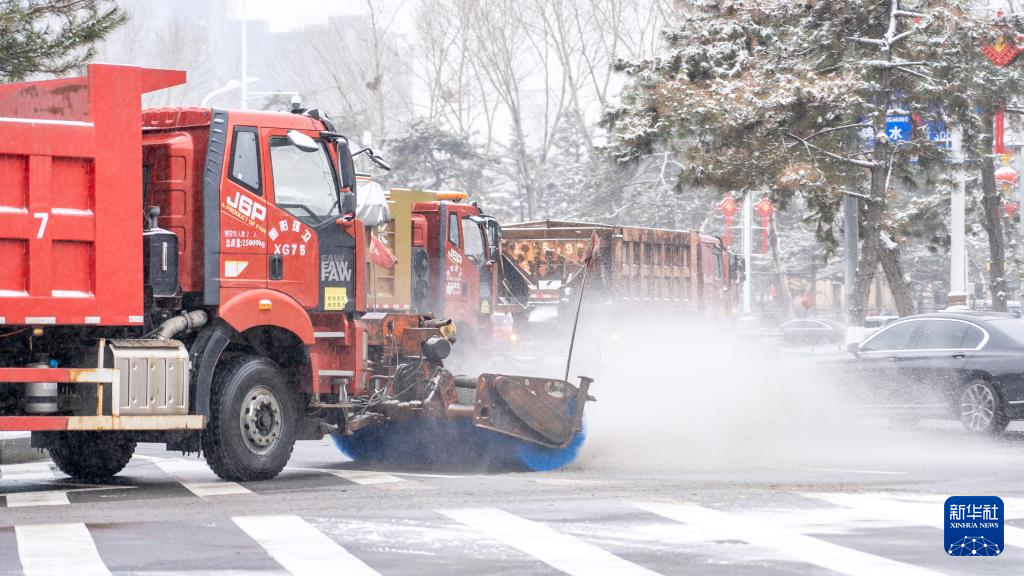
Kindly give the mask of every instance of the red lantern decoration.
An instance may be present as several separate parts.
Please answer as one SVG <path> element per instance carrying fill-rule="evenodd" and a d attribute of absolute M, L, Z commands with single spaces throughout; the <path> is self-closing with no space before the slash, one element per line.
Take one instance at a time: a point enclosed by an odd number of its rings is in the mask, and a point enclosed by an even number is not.
<path fill-rule="evenodd" d="M 1004 203 L 1003 205 L 1006 216 L 1010 219 L 1013 220 L 1020 210 L 1020 205 L 1016 202 L 1009 201 Z"/>
<path fill-rule="evenodd" d="M 732 225 L 734 216 L 738 211 L 738 207 L 735 201 L 730 195 L 726 195 L 717 205 L 718 210 L 723 214 L 725 222 L 725 234 L 723 239 L 723 243 L 726 248 L 730 247 L 732 242 Z"/>
<path fill-rule="evenodd" d="M 1017 183 L 1019 176 L 1018 171 L 1009 166 L 1005 165 L 995 170 L 995 179 L 998 183 L 1002 183 L 1007 188 L 1011 187 Z"/>
<path fill-rule="evenodd" d="M 768 227 L 770 219 L 775 210 L 774 206 L 767 196 L 757 202 L 753 208 L 757 212 L 761 219 L 762 235 L 762 251 L 765 255 L 768 250 Z"/>

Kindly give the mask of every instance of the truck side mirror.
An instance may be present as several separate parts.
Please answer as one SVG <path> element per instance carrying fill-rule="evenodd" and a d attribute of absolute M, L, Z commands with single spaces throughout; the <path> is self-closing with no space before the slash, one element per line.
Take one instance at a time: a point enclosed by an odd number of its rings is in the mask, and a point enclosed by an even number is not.
<path fill-rule="evenodd" d="M 351 192 L 341 192 L 340 199 L 340 210 L 341 214 L 354 214 L 357 206 L 355 194 Z"/>
<path fill-rule="evenodd" d="M 349 143 L 345 138 L 341 137 L 336 142 L 337 146 L 338 168 L 342 183 L 342 187 L 349 190 L 353 194 L 357 193 L 356 186 L 356 180 Z"/>
<path fill-rule="evenodd" d="M 501 233 L 500 224 L 493 218 L 487 218 L 487 223 L 488 233 L 487 235 L 491 250 L 490 255 L 490 259 L 494 261 L 499 261 L 501 257 L 501 248 L 500 244 L 501 240 Z"/>

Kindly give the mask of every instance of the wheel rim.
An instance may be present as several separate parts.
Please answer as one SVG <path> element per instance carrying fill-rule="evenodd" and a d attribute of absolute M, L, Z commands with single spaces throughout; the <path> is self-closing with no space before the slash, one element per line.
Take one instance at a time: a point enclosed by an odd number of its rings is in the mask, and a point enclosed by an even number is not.
<path fill-rule="evenodd" d="M 263 455 L 274 449 L 281 436 L 283 414 L 280 401 L 274 391 L 264 386 L 258 386 L 251 389 L 245 397 L 241 405 L 239 422 L 243 440 L 247 448 L 256 455 Z"/>
<path fill-rule="evenodd" d="M 996 399 L 991 389 L 983 383 L 976 383 L 967 387 L 961 395 L 961 419 L 966 428 L 972 431 L 984 431 L 990 427 L 995 415 Z"/>

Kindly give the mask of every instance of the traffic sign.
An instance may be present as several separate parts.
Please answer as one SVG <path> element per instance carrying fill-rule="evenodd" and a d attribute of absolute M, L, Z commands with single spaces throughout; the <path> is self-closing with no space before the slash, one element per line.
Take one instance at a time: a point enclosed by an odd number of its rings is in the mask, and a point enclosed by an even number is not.
<path fill-rule="evenodd" d="M 892 114 L 887 116 L 886 127 L 886 135 L 891 143 L 898 144 L 909 141 L 912 135 L 913 129 L 913 121 L 910 114 Z"/>

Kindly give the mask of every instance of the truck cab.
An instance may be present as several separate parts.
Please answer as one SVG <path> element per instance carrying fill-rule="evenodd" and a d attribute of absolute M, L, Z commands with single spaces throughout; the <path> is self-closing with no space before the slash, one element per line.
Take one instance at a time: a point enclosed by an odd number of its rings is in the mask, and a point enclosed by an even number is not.
<path fill-rule="evenodd" d="M 413 312 L 431 311 L 453 321 L 460 345 L 452 354 L 457 369 L 471 358 L 487 359 L 491 354 L 493 320 L 503 280 L 500 249 L 501 227 L 495 219 L 483 213 L 477 204 L 466 202 L 467 195 L 463 192 L 427 191 L 392 188 L 386 192 L 392 221 L 375 228 L 370 233 L 381 238 L 397 259 L 393 269 L 371 264 L 370 277 L 376 284 L 377 299 L 368 303 L 370 310 L 393 310 L 404 293 L 409 293 Z"/>
<path fill-rule="evenodd" d="M 588 384 L 491 374 L 458 380 L 444 366 L 456 337 L 448 313 L 483 324 L 494 304 L 493 228 L 474 206 L 431 196 L 421 208 L 408 198 L 401 223 L 367 225 L 356 213 L 360 189 L 352 158 L 363 153 L 384 169 L 388 166 L 368 148 L 355 152 L 320 111 L 263 112 L 194 108 L 141 109 L 141 94 L 185 82 L 184 72 L 91 64 L 88 77 L 0 85 L 0 257 L 11 264 L 0 267 L 0 430 L 30 430 L 34 447 L 47 448 L 58 467 L 73 477 L 100 478 L 118 473 L 131 457 L 137 442 L 159 442 L 174 450 L 201 452 L 217 475 L 236 482 L 272 478 L 285 466 L 295 441 L 333 435 L 349 445 L 366 445 L 396 420 L 471 421 L 470 430 L 483 430 L 552 449 L 568 448 L 579 433 Z M 370 260 L 382 237 L 401 249 L 398 260 L 376 259 L 408 272 L 404 278 Z M 411 270 L 425 273 L 427 284 L 415 282 Z M 423 258 L 442 266 L 433 275 Z"/>

